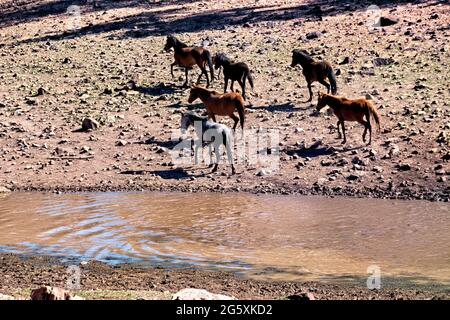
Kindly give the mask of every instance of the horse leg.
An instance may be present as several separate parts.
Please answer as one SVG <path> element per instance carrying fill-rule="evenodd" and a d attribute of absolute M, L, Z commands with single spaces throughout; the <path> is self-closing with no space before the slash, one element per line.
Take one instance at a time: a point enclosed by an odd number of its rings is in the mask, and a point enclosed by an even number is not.
<path fill-rule="evenodd" d="M 308 88 L 310 96 L 308 101 L 306 102 L 311 102 L 313 97 L 313 94 L 311 84 L 312 83 L 308 82 Z"/>
<path fill-rule="evenodd" d="M 243 81 L 242 80 L 238 80 L 238 82 L 242 89 L 242 95 L 244 99 L 245 100 L 246 100 L 245 91 L 245 77 Z"/>
<path fill-rule="evenodd" d="M 216 155 L 216 162 L 212 171 L 212 173 L 216 172 L 218 168 L 218 166 L 220 159 L 220 144 L 219 147 L 215 141 L 214 146 L 214 151 Z"/>
<path fill-rule="evenodd" d="M 343 133 L 344 139 L 342 143 L 343 144 L 347 143 L 346 142 L 346 136 L 345 129 L 344 120 L 341 120 L 341 122 Z"/>
<path fill-rule="evenodd" d="M 205 87 L 209 88 L 210 84 L 210 81 L 207 70 L 205 69 L 207 68 L 203 68 L 203 72 L 205 75 L 207 82 L 207 86 Z"/>
<path fill-rule="evenodd" d="M 371 145 L 372 133 L 372 127 L 370 122 L 366 122 L 365 127 L 365 131 L 363 132 L 366 133 L 368 129 L 369 132 L 369 143 L 368 141 L 367 145 Z M 364 136 L 366 135 L 364 134 L 363 139 L 364 143 L 365 141 Z"/>
<path fill-rule="evenodd" d="M 198 78 L 196 84 L 197 85 L 199 85 L 201 80 L 201 78 L 203 74 L 203 69 L 201 69 L 201 73 Z"/>
<path fill-rule="evenodd" d="M 329 84 L 324 80 L 320 80 L 319 82 L 327 88 L 327 94 L 331 93 L 330 92 L 330 86 L 331 88 L 330 84 Z"/>
<path fill-rule="evenodd" d="M 362 137 L 363 138 L 363 142 L 366 142 L 366 136 L 368 128 L 368 122 L 367 122 L 362 119 L 358 120 L 358 122 L 364 126 L 364 129 Z"/>
<path fill-rule="evenodd" d="M 195 141 L 194 142 L 194 164 L 197 165 L 198 165 L 198 151 L 199 147 Z"/>
<path fill-rule="evenodd" d="M 338 137 L 338 139 L 342 139 L 342 135 L 340 130 L 340 126 L 341 122 L 340 119 L 337 123 Z"/>
<path fill-rule="evenodd" d="M 224 93 L 228 92 L 227 91 L 228 84 L 229 78 L 225 76 L 224 83 L 225 81 L 224 88 Z"/>
<path fill-rule="evenodd" d="M 170 69 L 171 73 L 172 79 L 174 78 L 173 67 L 178 64 L 175 62 L 171 64 L 171 71 Z"/>
<path fill-rule="evenodd" d="M 234 80 L 231 80 L 231 88 L 230 86 L 231 92 L 234 92 Z"/>
<path fill-rule="evenodd" d="M 184 82 L 183 87 L 187 87 L 188 85 L 188 69 L 186 66 L 185 71 L 185 84 Z"/>
<path fill-rule="evenodd" d="M 240 119 L 233 113 L 230 115 L 230 119 L 231 117 L 234 121 L 233 131 L 234 130 L 235 130 Z"/>
<path fill-rule="evenodd" d="M 214 121 L 212 122 L 217 122 L 216 119 L 215 114 L 211 112 L 208 112 L 208 117 Z"/>
<path fill-rule="evenodd" d="M 225 140 L 224 143 L 226 150 L 228 161 L 230 163 L 232 170 L 232 175 L 236 174 L 235 173 L 235 169 L 233 161 L 233 157 L 231 148 L 230 143 L 230 139 L 229 141 L 228 136 L 225 136 Z"/>
<path fill-rule="evenodd" d="M 212 153 L 213 152 L 212 148 L 212 144 L 211 143 L 208 145 L 208 149 L 210 160 L 210 162 L 208 166 L 209 168 L 213 166 Z"/>

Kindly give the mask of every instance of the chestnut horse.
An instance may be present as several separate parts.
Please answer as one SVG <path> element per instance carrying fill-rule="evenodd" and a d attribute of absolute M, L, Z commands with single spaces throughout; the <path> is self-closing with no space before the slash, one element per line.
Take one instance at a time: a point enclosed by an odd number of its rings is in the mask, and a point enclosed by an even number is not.
<path fill-rule="evenodd" d="M 202 71 L 196 83 L 199 84 L 203 73 L 206 77 L 207 83 L 207 87 L 209 87 L 210 83 L 207 70 L 206 69 L 206 65 L 208 65 L 210 70 L 211 77 L 211 81 L 215 80 L 214 79 L 214 71 L 211 54 L 208 50 L 203 47 L 190 47 L 184 43 L 180 41 L 172 35 L 168 35 L 165 43 L 164 49 L 167 53 L 171 48 L 174 48 L 174 61 L 171 65 L 171 71 L 172 79 L 174 76 L 173 71 L 173 67 L 177 65 L 185 68 L 185 82 L 183 86 L 188 86 L 188 70 L 192 69 L 193 66 L 198 65 Z"/>
<path fill-rule="evenodd" d="M 368 144 L 371 145 L 372 133 L 372 123 L 371 119 L 373 118 L 377 126 L 378 131 L 380 131 L 380 117 L 372 102 L 363 98 L 351 100 L 343 97 L 334 96 L 319 92 L 318 104 L 316 108 L 318 112 L 324 107 L 328 105 L 334 112 L 334 113 L 338 119 L 337 127 L 340 140 L 342 137 L 339 127 L 341 124 L 344 137 L 342 144 L 346 144 L 346 138 L 344 121 L 356 121 L 365 126 L 363 136 L 363 141 L 366 142 L 366 138 L 367 130 L 369 130 L 370 136 Z M 366 121 L 363 119 L 365 115 Z"/>
<path fill-rule="evenodd" d="M 337 86 L 336 81 L 335 74 L 332 67 L 330 63 L 326 61 L 316 61 L 311 57 L 303 50 L 293 50 L 292 60 L 291 67 L 295 67 L 298 63 L 301 65 L 303 70 L 303 74 L 307 82 L 310 96 L 308 102 L 312 101 L 313 94 L 311 86 L 314 82 L 318 81 L 327 88 L 327 93 L 330 93 L 330 87 L 332 95 L 336 95 L 337 91 Z M 325 81 L 326 78 L 329 78 L 330 84 Z"/>
<path fill-rule="evenodd" d="M 245 103 L 243 97 L 238 92 L 231 92 L 222 94 L 214 90 L 210 90 L 196 86 L 191 89 L 188 101 L 190 104 L 199 98 L 203 102 L 207 109 L 208 117 L 213 119 L 214 122 L 216 122 L 215 116 L 228 116 L 234 120 L 233 130 L 235 130 L 239 121 L 243 131 L 244 127 L 244 123 L 245 119 L 244 108 Z M 237 110 L 239 117 L 234 114 L 234 110 Z"/>

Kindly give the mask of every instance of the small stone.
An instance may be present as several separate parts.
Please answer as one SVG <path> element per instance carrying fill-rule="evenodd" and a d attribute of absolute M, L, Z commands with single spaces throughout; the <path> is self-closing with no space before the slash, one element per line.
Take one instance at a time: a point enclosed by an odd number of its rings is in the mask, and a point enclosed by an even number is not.
<path fill-rule="evenodd" d="M 394 59 L 389 57 L 390 58 L 384 58 L 378 57 L 374 59 L 373 58 L 373 63 L 375 67 L 385 66 L 390 65 L 395 63 L 395 61 Z"/>
<path fill-rule="evenodd" d="M 378 22 L 378 24 L 380 27 L 384 27 L 394 25 L 398 23 L 398 20 L 392 18 L 381 16 Z"/>
<path fill-rule="evenodd" d="M 0 187 L 0 194 L 10 193 L 12 191 L 7 188 L 2 186 L 0 186 Z"/>
<path fill-rule="evenodd" d="M 85 131 L 94 130 L 98 128 L 99 128 L 99 123 L 95 120 L 91 118 L 84 118 L 82 122 L 82 130 Z"/>
<path fill-rule="evenodd" d="M 270 170 L 267 170 L 263 169 L 259 171 L 256 175 L 257 176 L 266 176 L 270 174 Z"/>
<path fill-rule="evenodd" d="M 347 176 L 347 180 L 351 181 L 355 181 L 359 179 L 360 178 L 359 175 L 353 174 L 349 174 L 351 175 Z"/>
<path fill-rule="evenodd" d="M 117 146 L 124 146 L 128 144 L 128 142 L 124 140 L 118 140 L 116 143 Z"/>
<path fill-rule="evenodd" d="M 295 294 L 287 297 L 287 299 L 292 300 L 301 300 L 305 301 L 310 300 L 315 300 L 315 297 L 313 293 L 309 292 L 300 292 L 302 293 Z"/>
<path fill-rule="evenodd" d="M 373 171 L 376 172 L 380 173 L 383 172 L 383 168 L 379 166 L 375 166 L 374 168 L 373 166 Z"/>
<path fill-rule="evenodd" d="M 401 171 L 408 171 L 412 169 L 411 165 L 406 163 L 402 163 L 404 164 L 399 164 L 398 166 L 398 170 Z"/>
<path fill-rule="evenodd" d="M 314 32 L 310 32 L 306 34 L 306 39 L 310 40 L 312 39 L 316 39 L 322 36 L 323 34 L 321 32 L 315 31 Z"/>

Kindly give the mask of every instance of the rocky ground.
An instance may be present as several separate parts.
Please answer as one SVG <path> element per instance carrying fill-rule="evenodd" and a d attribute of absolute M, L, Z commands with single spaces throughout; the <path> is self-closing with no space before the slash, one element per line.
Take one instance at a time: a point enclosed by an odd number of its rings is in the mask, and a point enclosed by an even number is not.
<path fill-rule="evenodd" d="M 230 273 L 222 272 L 209 272 L 192 269 L 178 269 L 174 270 L 156 269 L 143 269 L 125 265 L 113 267 L 99 262 L 88 262 L 78 265 L 81 269 L 80 288 L 70 292 L 86 299 L 170 299 L 174 293 L 185 288 L 192 288 L 205 289 L 212 293 L 225 295 L 240 299 L 296 299 L 300 300 L 317 299 L 349 300 L 358 299 L 450 299 L 448 291 L 396 288 L 382 288 L 378 290 L 368 290 L 363 280 L 362 286 L 350 285 L 341 285 L 311 282 L 267 282 L 240 278 Z M 53 258 L 45 257 L 36 257 L 26 258 L 11 254 L 0 254 L 0 301 L 3 295 L 12 297 L 16 299 L 29 299 L 31 290 L 44 286 L 52 286 L 66 288 L 69 275 L 68 266 Z"/>
<path fill-rule="evenodd" d="M 394 5 L 389 1 L 234 1 L 80 1 L 79 30 L 67 30 L 78 23 L 66 12 L 73 1 L 21 1 L 0 1 L 0 155 L 0 186 L 12 190 L 36 190 L 59 191 L 96 190 L 237 191 L 338 195 L 449 200 L 449 138 L 450 122 L 448 77 L 450 24 L 448 1 L 401 1 Z M 256 82 L 255 92 L 248 100 L 246 127 L 250 129 L 267 128 L 280 130 L 280 170 L 262 170 L 260 165 L 240 163 L 237 167 L 238 174 L 231 176 L 228 168 L 222 166 L 217 174 L 209 174 L 208 166 L 176 166 L 169 150 L 175 145 L 170 140 L 173 130 L 179 128 L 180 112 L 190 109 L 203 112 L 203 104 L 187 104 L 188 89 L 181 88 L 184 72 L 176 71 L 177 78 L 171 79 L 169 68 L 173 54 L 162 51 L 168 33 L 173 33 L 186 43 L 207 45 L 213 53 L 223 51 L 233 59 L 247 62 L 253 71 Z M 382 129 L 369 148 L 361 142 L 362 126 L 347 123 L 348 144 L 343 146 L 336 138 L 336 119 L 326 111 L 316 115 L 313 104 L 307 103 L 307 89 L 300 68 L 290 68 L 291 52 L 296 47 L 312 52 L 314 59 L 328 59 L 336 69 L 339 94 L 350 97 L 366 96 L 373 99 L 382 117 Z M 366 26 L 368 5 L 378 3 L 383 15 L 399 21 L 394 25 L 373 30 Z M 98 121 L 99 128 L 89 132 L 77 132 L 86 116 Z M 222 90 L 223 77 L 212 84 L 215 89 Z M 197 78 L 198 69 L 191 72 L 191 82 Z M 230 124 L 230 120 L 222 117 L 219 122 Z M 314 93 L 321 87 L 315 83 Z"/>

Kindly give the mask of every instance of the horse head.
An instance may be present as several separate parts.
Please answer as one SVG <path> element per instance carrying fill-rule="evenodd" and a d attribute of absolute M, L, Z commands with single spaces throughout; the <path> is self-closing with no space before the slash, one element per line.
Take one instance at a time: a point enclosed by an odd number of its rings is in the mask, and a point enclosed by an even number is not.
<path fill-rule="evenodd" d="M 293 50 L 291 67 L 295 67 L 297 64 L 301 64 L 302 66 L 306 63 L 310 63 L 314 61 L 309 55 L 306 51 L 300 49 L 296 49 L 294 50 Z"/>
<path fill-rule="evenodd" d="M 164 51 L 168 52 L 169 50 L 175 46 L 176 42 L 176 38 L 172 35 L 168 35 L 166 39 L 166 43 L 164 47 Z"/>
<path fill-rule="evenodd" d="M 188 100 L 188 103 L 193 103 L 195 100 L 199 98 L 199 91 L 198 87 L 195 86 L 191 88 L 190 93 Z"/>
<path fill-rule="evenodd" d="M 325 99 L 327 95 L 324 93 L 320 91 L 318 93 L 318 103 L 316 107 L 316 110 L 319 111 L 327 105 L 326 99 Z"/>

